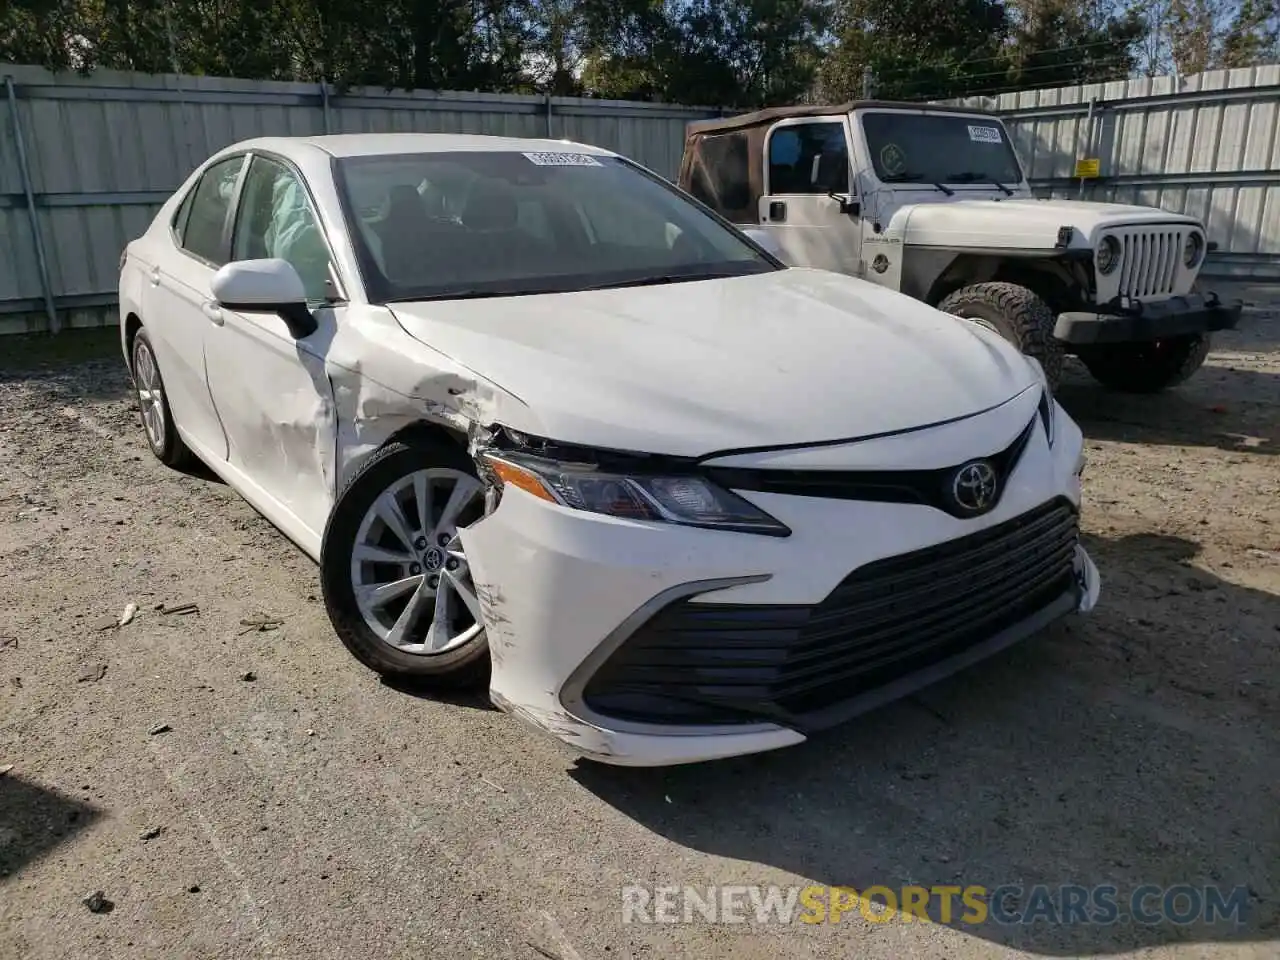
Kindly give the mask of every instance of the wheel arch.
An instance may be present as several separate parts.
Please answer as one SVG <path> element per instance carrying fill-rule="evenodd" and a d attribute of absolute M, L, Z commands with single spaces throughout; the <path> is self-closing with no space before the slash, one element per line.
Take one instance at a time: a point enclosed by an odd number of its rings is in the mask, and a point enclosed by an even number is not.
<path fill-rule="evenodd" d="M 133 369 L 133 345 L 138 332 L 142 329 L 143 325 L 141 318 L 136 312 L 131 311 L 125 316 L 124 329 L 124 344 L 127 363 L 131 373 Z"/>
<path fill-rule="evenodd" d="M 932 277 L 921 299 L 935 307 L 951 294 L 973 284 L 987 282 L 1007 282 L 1028 288 L 1044 300 L 1056 314 L 1076 309 L 1092 300 L 1093 279 L 1079 262 L 1059 256 L 1048 257 L 1030 256 L 1004 256 L 983 252 L 953 252 L 949 262 Z"/>

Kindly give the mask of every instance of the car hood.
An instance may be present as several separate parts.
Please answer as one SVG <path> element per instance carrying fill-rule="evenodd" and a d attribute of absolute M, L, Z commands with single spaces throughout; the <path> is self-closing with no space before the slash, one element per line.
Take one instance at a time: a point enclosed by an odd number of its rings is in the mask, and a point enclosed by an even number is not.
<path fill-rule="evenodd" d="M 559 441 L 596 447 L 695 457 L 728 450 L 796 445 L 897 432 L 971 415 L 1004 403 L 1036 381 L 1037 373 L 1014 348 L 988 331 L 871 283 L 828 272 L 795 268 L 760 275 L 560 294 L 391 304 L 392 310 L 405 332 L 512 395 L 500 414 L 506 426 Z"/>
<path fill-rule="evenodd" d="M 1060 226 L 1071 226 L 1077 231 L 1072 246 L 1093 247 L 1102 228 L 1114 226 L 1159 223 L 1198 224 L 1193 218 L 1149 207 L 1067 200 L 1007 199 L 989 198 L 912 204 L 895 211 L 886 236 L 916 245 L 954 247 L 977 246 L 990 249 L 1054 250 Z"/>

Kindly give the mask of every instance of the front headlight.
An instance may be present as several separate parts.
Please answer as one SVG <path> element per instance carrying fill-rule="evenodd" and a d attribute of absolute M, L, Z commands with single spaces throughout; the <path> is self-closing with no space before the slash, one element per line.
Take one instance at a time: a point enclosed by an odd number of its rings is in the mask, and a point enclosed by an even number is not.
<path fill-rule="evenodd" d="M 486 463 L 499 482 L 516 486 L 537 497 L 578 510 L 629 519 L 776 536 L 790 536 L 790 529 L 746 500 L 697 475 L 671 476 L 621 473 L 602 469 L 591 463 L 564 462 L 521 453 L 493 452 L 485 454 Z"/>
<path fill-rule="evenodd" d="M 1204 251 L 1204 239 L 1198 232 L 1190 232 L 1184 244 L 1183 257 L 1184 264 L 1189 268 L 1193 268 L 1199 264 Z"/>
<path fill-rule="evenodd" d="M 1121 245 L 1116 237 L 1109 235 L 1102 238 L 1096 253 L 1096 266 L 1099 273 L 1106 276 L 1112 273 L 1121 260 Z"/>

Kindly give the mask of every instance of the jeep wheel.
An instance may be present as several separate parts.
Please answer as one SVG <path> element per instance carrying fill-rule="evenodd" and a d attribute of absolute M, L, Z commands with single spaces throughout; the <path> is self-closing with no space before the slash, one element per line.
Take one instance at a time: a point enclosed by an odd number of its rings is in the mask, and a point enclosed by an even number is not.
<path fill-rule="evenodd" d="M 1156 393 L 1184 382 L 1202 366 L 1212 346 L 1209 334 L 1191 334 L 1154 341 L 1096 346 L 1079 349 L 1079 358 L 1096 380 L 1109 389 L 1130 393 Z"/>
<path fill-rule="evenodd" d="M 1007 282 L 986 282 L 965 287 L 946 296 L 937 307 L 941 311 L 985 324 L 1018 347 L 1021 352 L 1039 361 L 1052 387 L 1056 387 L 1061 375 L 1063 360 L 1062 345 L 1054 338 L 1055 314 L 1044 300 L 1028 288 Z"/>

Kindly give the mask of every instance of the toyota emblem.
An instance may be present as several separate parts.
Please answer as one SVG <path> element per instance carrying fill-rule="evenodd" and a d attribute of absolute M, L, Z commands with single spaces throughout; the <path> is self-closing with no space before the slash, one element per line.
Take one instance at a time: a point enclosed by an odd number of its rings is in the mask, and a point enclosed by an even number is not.
<path fill-rule="evenodd" d="M 951 489 L 953 499 L 957 506 L 967 514 L 976 515 L 984 513 L 991 509 L 997 499 L 998 487 L 997 473 L 990 463 L 983 459 L 965 464 L 958 469 L 953 477 Z"/>

